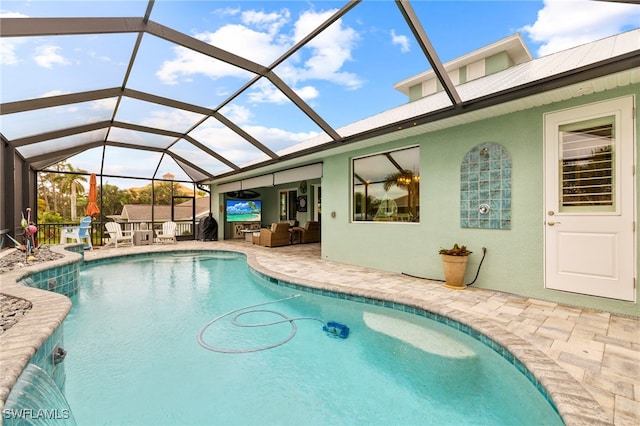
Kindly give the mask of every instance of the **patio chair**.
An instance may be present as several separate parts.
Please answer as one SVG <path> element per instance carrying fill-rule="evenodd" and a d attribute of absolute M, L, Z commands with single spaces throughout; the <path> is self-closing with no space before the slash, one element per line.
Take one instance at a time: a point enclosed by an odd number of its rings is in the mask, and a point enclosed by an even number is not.
<path fill-rule="evenodd" d="M 79 226 L 68 226 L 62 228 L 60 242 L 61 244 L 74 243 L 81 243 L 85 242 L 84 249 L 92 250 L 91 225 L 92 219 L 89 215 L 81 219 Z"/>
<path fill-rule="evenodd" d="M 120 245 L 124 244 L 127 245 L 133 245 L 133 235 L 132 231 L 123 231 L 119 223 L 113 222 L 106 222 L 105 226 L 109 235 L 110 239 L 107 246 L 114 244 L 116 249 Z"/>
<path fill-rule="evenodd" d="M 260 245 L 268 247 L 276 247 L 280 246 L 289 245 L 291 241 L 291 237 L 289 231 L 290 224 L 287 222 L 282 222 L 278 223 L 273 223 L 270 229 L 260 229 Z"/>
<path fill-rule="evenodd" d="M 320 223 L 316 221 L 307 221 L 304 227 L 301 228 L 300 239 L 300 243 L 314 243 L 320 241 Z"/>
<path fill-rule="evenodd" d="M 176 243 L 176 232 L 177 224 L 172 221 L 163 222 L 162 229 L 157 232 L 156 238 L 159 243 L 167 242 Z"/>

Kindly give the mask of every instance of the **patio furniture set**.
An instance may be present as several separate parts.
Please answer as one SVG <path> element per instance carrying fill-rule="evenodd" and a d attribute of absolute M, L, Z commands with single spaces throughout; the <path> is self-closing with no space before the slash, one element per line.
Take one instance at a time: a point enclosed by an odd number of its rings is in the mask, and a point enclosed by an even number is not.
<path fill-rule="evenodd" d="M 177 224 L 172 221 L 162 223 L 162 229 L 156 231 L 145 229 L 135 230 L 123 230 L 120 224 L 115 222 L 109 222 L 105 223 L 105 227 L 109 235 L 109 240 L 105 247 L 112 246 L 116 248 L 123 245 L 149 245 L 155 242 L 160 243 L 168 242 L 171 243 L 176 243 L 176 232 Z M 84 244 L 84 248 L 89 250 L 93 249 L 91 234 L 91 224 L 92 218 L 89 216 L 82 218 L 78 226 L 67 226 L 62 228 L 60 243 L 62 244 L 73 243 Z"/>
<path fill-rule="evenodd" d="M 269 247 L 276 247 L 299 243 L 314 243 L 320 241 L 320 224 L 316 221 L 308 221 L 303 227 L 293 226 L 288 222 L 273 223 L 270 228 L 265 228 L 252 232 L 252 243 L 258 245 Z"/>

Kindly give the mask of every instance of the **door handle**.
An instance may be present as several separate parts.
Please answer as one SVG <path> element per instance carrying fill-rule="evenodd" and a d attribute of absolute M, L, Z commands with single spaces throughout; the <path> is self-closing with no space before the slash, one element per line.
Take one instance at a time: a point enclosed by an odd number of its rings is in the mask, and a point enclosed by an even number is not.
<path fill-rule="evenodd" d="M 556 224 L 560 224 L 560 222 L 548 221 L 547 224 L 549 226 L 555 226 Z"/>

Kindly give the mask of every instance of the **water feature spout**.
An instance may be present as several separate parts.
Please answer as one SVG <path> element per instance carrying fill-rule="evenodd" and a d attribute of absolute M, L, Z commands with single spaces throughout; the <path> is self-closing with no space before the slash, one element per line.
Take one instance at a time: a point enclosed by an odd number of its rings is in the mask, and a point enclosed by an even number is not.
<path fill-rule="evenodd" d="M 54 350 L 53 355 L 53 361 L 54 365 L 58 365 L 59 364 L 63 361 L 67 354 L 67 351 L 60 347 L 56 347 Z"/>
<path fill-rule="evenodd" d="M 68 402 L 63 393 L 55 382 L 43 368 L 31 363 L 22 372 L 8 396 L 5 405 L 2 410 L 2 425 L 20 425 L 24 424 L 35 425 L 77 426 L 76 422 Z"/>

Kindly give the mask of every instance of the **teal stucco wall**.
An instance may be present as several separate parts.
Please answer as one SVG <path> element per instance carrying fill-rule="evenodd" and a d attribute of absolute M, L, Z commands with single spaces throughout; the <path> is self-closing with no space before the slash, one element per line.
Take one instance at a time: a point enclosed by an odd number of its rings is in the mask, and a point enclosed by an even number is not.
<path fill-rule="evenodd" d="M 465 282 L 473 280 L 482 255 L 482 247 L 487 247 L 487 254 L 475 286 L 546 300 L 639 316 L 638 304 L 544 289 L 543 134 L 543 113 L 640 92 L 640 84 L 628 87 L 510 114 L 373 147 L 325 158 L 322 183 L 323 200 L 322 255 L 324 259 L 443 280 L 442 266 L 438 253 L 439 248 L 450 246 L 455 242 L 466 245 L 475 252 L 470 259 Z M 350 220 L 350 160 L 354 157 L 418 144 L 421 148 L 420 223 L 355 223 Z M 478 144 L 487 142 L 502 144 L 509 152 L 512 159 L 512 222 L 510 230 L 461 228 L 459 214 L 460 164 L 466 152 Z M 640 195 L 640 180 L 636 174 L 636 205 Z M 636 136 L 636 162 L 639 149 Z M 640 133 L 636 119 L 636 135 Z"/>

